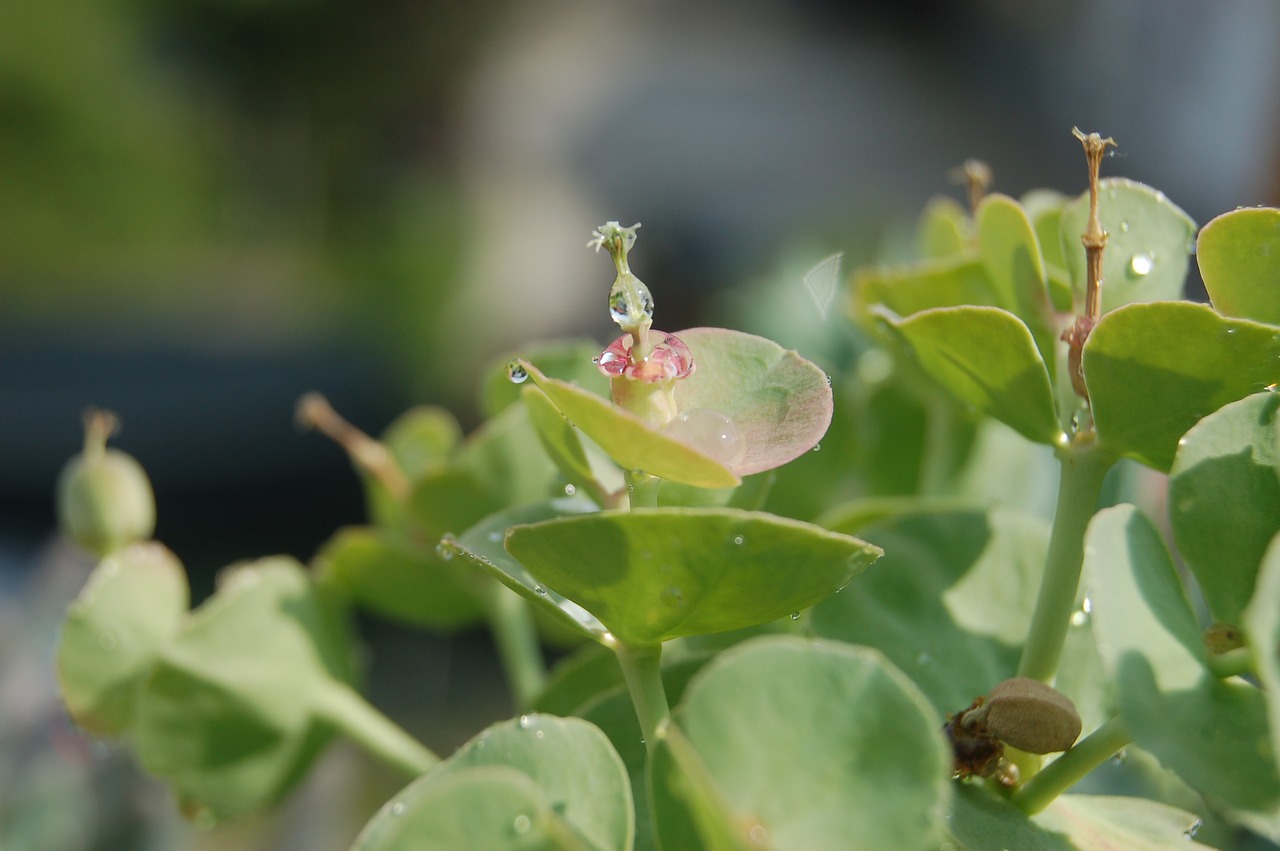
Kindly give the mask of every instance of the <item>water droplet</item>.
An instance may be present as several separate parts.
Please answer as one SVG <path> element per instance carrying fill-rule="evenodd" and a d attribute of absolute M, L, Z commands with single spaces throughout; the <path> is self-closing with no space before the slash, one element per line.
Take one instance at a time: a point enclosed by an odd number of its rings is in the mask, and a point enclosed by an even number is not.
<path fill-rule="evenodd" d="M 916 661 L 918 665 L 924 666 L 930 664 L 932 661 L 932 657 L 926 652 L 922 652 L 918 654 Z"/>
<path fill-rule="evenodd" d="M 536 584 L 534 590 L 539 595 L 547 595 L 547 588 L 540 584 Z"/>
<path fill-rule="evenodd" d="M 761 847 L 765 847 L 768 842 L 768 831 L 763 825 L 757 824 L 751 827 L 749 833 L 750 841 L 754 844 Z"/>
<path fill-rule="evenodd" d="M 1092 609 L 1092 603 L 1089 597 L 1083 598 L 1081 607 L 1083 612 L 1087 614 L 1091 613 Z"/>
<path fill-rule="evenodd" d="M 673 608 L 681 608 L 684 604 L 684 595 L 680 588 L 673 586 L 669 586 L 662 591 L 659 596 L 662 603 L 667 606 Z"/>
<path fill-rule="evenodd" d="M 1144 277 L 1152 271 L 1154 264 L 1154 259 L 1152 255 L 1147 253 L 1139 253 L 1132 256 L 1129 263 L 1129 272 L 1132 277 Z"/>
<path fill-rule="evenodd" d="M 441 560 L 448 561 L 452 559 L 456 553 L 456 545 L 450 538 L 446 537 L 441 540 L 437 545 L 436 550 L 436 554 Z"/>
<path fill-rule="evenodd" d="M 730 469 L 740 463 L 745 455 L 746 441 L 742 432 L 730 417 L 709 408 L 695 408 L 679 413 L 663 430 L 664 434 L 706 454 Z"/>
<path fill-rule="evenodd" d="M 1203 823 L 1201 819 L 1197 818 L 1184 832 L 1184 836 L 1188 839 L 1194 839 L 1201 828 Z"/>
<path fill-rule="evenodd" d="M 118 646 L 118 640 L 115 634 L 109 631 L 103 631 L 98 634 L 98 642 L 100 647 L 104 650 L 110 652 L 115 651 Z"/>
<path fill-rule="evenodd" d="M 745 542 L 745 537 L 742 535 L 736 535 L 733 539 L 733 544 L 739 546 L 743 545 Z"/>
<path fill-rule="evenodd" d="M 1128 221 L 1121 221 L 1119 228 L 1120 232 L 1126 233 L 1130 230 L 1130 226 Z"/>
<path fill-rule="evenodd" d="M 537 722 L 537 717 L 534 715 L 525 714 L 520 716 L 518 723 L 520 728 L 527 730 L 535 727 Z"/>
<path fill-rule="evenodd" d="M 1121 749 L 1114 754 L 1111 758 L 1111 763 L 1117 766 L 1122 765 L 1127 759 L 1127 752 L 1125 749 Z"/>
<path fill-rule="evenodd" d="M 596 355 L 591 358 L 591 362 L 596 365 L 599 365 L 602 355 Z"/>
<path fill-rule="evenodd" d="M 532 827 L 532 821 L 529 816 L 522 814 L 515 817 L 512 826 L 514 832 L 518 835 L 523 835 L 528 833 Z"/>
<path fill-rule="evenodd" d="M 822 451 L 821 450 L 821 444 L 819 443 L 813 446 L 811 451 L 816 452 Z"/>
<path fill-rule="evenodd" d="M 510 360 L 506 366 L 506 372 L 508 380 L 516 384 L 520 384 L 525 382 L 529 376 L 528 372 L 522 364 L 517 360 Z"/>
<path fill-rule="evenodd" d="M 790 619 L 794 621 L 799 620 L 802 614 L 798 611 L 793 611 L 790 616 Z"/>
<path fill-rule="evenodd" d="M 628 275 L 617 280 L 609 294 L 609 309 L 612 320 L 621 327 L 638 324 L 645 319 L 651 320 L 654 312 L 654 304 L 652 296 L 646 285 L 633 275 Z M 632 304 L 628 296 L 629 288 L 636 301 Z"/>
<path fill-rule="evenodd" d="M 538 729 L 535 733 L 535 739 L 542 739 L 544 736 L 544 730 Z"/>
<path fill-rule="evenodd" d="M 576 493 L 576 489 L 575 484 L 569 483 L 564 486 L 564 492 L 566 496 L 574 496 Z"/>
<path fill-rule="evenodd" d="M 391 806 L 390 811 L 391 815 L 396 816 L 402 815 L 406 809 L 405 804 L 401 801 L 396 801 Z"/>
<path fill-rule="evenodd" d="M 695 364 L 692 354 L 685 343 L 674 335 L 653 328 L 650 332 L 650 339 L 655 340 L 649 353 L 644 358 L 633 358 L 631 351 L 634 340 L 630 334 L 625 334 L 613 341 L 596 362 L 600 372 L 610 378 L 622 376 L 649 383 L 687 378 L 694 370 Z"/>
<path fill-rule="evenodd" d="M 1088 623 L 1090 618 L 1088 613 L 1082 610 L 1077 610 L 1070 616 L 1070 622 L 1072 626 L 1080 627 Z"/>

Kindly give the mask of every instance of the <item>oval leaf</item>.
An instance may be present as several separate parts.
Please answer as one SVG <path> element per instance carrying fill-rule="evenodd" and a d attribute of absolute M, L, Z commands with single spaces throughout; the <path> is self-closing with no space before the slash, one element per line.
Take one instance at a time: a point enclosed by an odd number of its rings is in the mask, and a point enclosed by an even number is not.
<path fill-rule="evenodd" d="M 564 417 L 546 395 L 535 387 L 525 387 L 522 393 L 523 402 L 544 449 L 568 482 L 583 489 L 599 506 L 603 506 L 608 499 L 610 489 L 598 478 L 593 468 L 579 433 Z"/>
<path fill-rule="evenodd" d="M 1225 315 L 1280 325 L 1280 208 L 1245 208 L 1222 214 L 1205 225 L 1198 238 L 1197 259 L 1206 289 L 1216 310 Z"/>
<path fill-rule="evenodd" d="M 56 664 L 59 686 L 68 711 L 77 724 L 95 735 L 114 736 L 126 730 L 133 720 L 135 696 L 161 647 L 178 631 L 190 603 L 186 574 L 175 556 L 158 543 L 134 544 L 105 557 L 96 567 L 82 591 L 68 609 L 58 642 Z"/>
<path fill-rule="evenodd" d="M 1254 592 L 1260 561 L 1273 536 L 1280 531 L 1280 481 L 1273 472 L 1279 457 L 1273 439 L 1280 407 L 1280 394 L 1263 392 L 1229 404 L 1202 420 L 1182 438 L 1169 478 L 1170 521 L 1179 550 L 1195 576 L 1216 622 L 1238 625 L 1242 611 Z"/>
<path fill-rule="evenodd" d="M 1258 679 L 1266 692 L 1273 751 L 1280 769 L 1280 608 L 1275 601 L 1280 600 L 1280 535 L 1276 535 L 1264 556 L 1254 596 L 1244 613 L 1245 632 Z"/>
<path fill-rule="evenodd" d="M 998 296 L 998 304 L 1018 316 L 1031 331 L 1048 372 L 1052 375 L 1056 359 L 1055 350 L 1058 343 L 1054 320 L 1048 300 L 1046 271 L 1036 233 L 1026 213 L 1018 202 L 1004 195 L 994 194 L 985 197 L 978 207 L 977 218 L 980 253 L 984 267 Z"/>
<path fill-rule="evenodd" d="M 481 596 L 488 581 L 480 577 L 469 567 L 445 562 L 433 552 L 390 530 L 362 527 L 341 530 L 325 544 L 315 558 L 316 573 L 324 581 L 339 588 L 360 607 L 386 618 L 408 624 L 443 630 L 452 630 L 483 620 Z"/>
<path fill-rule="evenodd" d="M 592 359 L 601 353 L 601 346 L 593 340 L 582 339 L 535 342 L 523 348 L 517 353 L 513 352 L 494 360 L 485 372 L 480 389 L 480 410 L 485 417 L 492 418 L 520 398 L 522 387 L 509 378 L 508 365 L 512 359 L 521 358 L 537 364 L 543 374 L 580 387 L 606 399 L 610 396 L 609 380 L 598 369 Z"/>
<path fill-rule="evenodd" d="M 214 822 L 239 816 L 277 801 L 296 782 L 330 735 L 328 724 L 313 724 L 313 714 L 325 691 L 349 679 L 353 645 L 345 624 L 319 595 L 302 567 L 290 558 L 278 557 L 235 568 L 213 597 L 191 613 L 180 631 L 159 655 L 152 675 L 139 694 L 135 722 L 135 743 L 140 759 L 149 771 L 172 781 L 186 814 Z"/>
<path fill-rule="evenodd" d="M 1179 439 L 1199 420 L 1228 403 L 1260 391 L 1280 380 L 1280 327 L 1221 317 L 1207 306 L 1183 302 L 1130 305 L 1103 316 L 1084 346 L 1083 369 L 1100 444 L 1118 455 L 1127 455 L 1162 472 L 1170 470 Z"/>
<path fill-rule="evenodd" d="M 1005 423 L 1032 441 L 1057 446 L 1064 438 L 1058 423 L 1052 388 L 1046 366 L 1026 325 L 1013 314 L 999 308 L 975 306 L 925 310 L 904 319 L 887 319 L 913 351 L 921 368 L 959 400 Z"/>
<path fill-rule="evenodd" d="M 857 539 L 768 514 L 731 509 L 660 509 L 609 511 L 513 527 L 507 534 L 506 549 L 541 583 L 591 612 L 616 638 L 627 644 L 648 645 L 678 637 L 727 631 L 774 620 L 810 606 L 838 590 L 882 554 L 878 548 Z"/>
<path fill-rule="evenodd" d="M 1182 297 L 1196 223 L 1161 192 L 1138 182 L 1122 178 L 1106 178 L 1099 182 L 1099 220 L 1108 237 L 1103 259 L 1102 310 L 1106 313 L 1128 303 L 1178 299 Z M 1061 235 L 1066 263 L 1081 301 L 1086 287 L 1086 256 L 1081 240 L 1089 213 L 1089 195 L 1087 191 L 1066 206 L 1061 217 Z"/>
<path fill-rule="evenodd" d="M 583 720 L 534 714 L 495 724 L 479 734 L 448 759 L 406 787 L 366 826 L 354 848 L 366 851 L 418 848 L 415 825 L 451 823 L 464 843 L 440 848 L 487 851 L 491 848 L 567 848 L 597 851 L 630 851 L 635 830 L 629 779 L 624 765 L 606 736 L 597 727 Z M 523 776 L 545 808 L 573 830 L 559 836 L 546 825 L 547 836 L 565 844 L 540 845 L 529 839 L 539 825 L 535 813 L 495 816 L 496 823 L 468 824 L 484 821 L 483 812 L 508 798 L 501 789 L 476 785 L 469 800 L 467 818 L 437 812 L 441 787 L 448 788 L 459 777 L 474 777 L 480 769 L 500 769 Z M 494 845 L 475 844 L 479 837 L 504 840 Z"/>
<path fill-rule="evenodd" d="M 768 637 L 748 641 L 722 653 L 693 678 L 672 718 L 697 753 L 746 846 L 782 849 L 937 848 L 950 789 L 950 756 L 940 734 L 941 718 L 909 681 L 873 650 L 789 637 Z"/>
<path fill-rule="evenodd" d="M 1217 805 L 1250 819 L 1273 819 L 1280 804 L 1280 778 L 1267 738 L 1266 705 L 1260 690 L 1238 679 L 1219 680 L 1204 667 L 1207 655 L 1193 611 L 1158 531 L 1139 511 L 1128 505 L 1104 510 L 1094 517 L 1087 534 L 1084 570 L 1093 623 L 1103 663 L 1113 683 L 1120 712 L 1135 741 Z"/>
<path fill-rule="evenodd" d="M 998 300 L 980 259 L 972 251 L 963 255 L 937 260 L 930 260 L 904 267 L 873 267 L 860 269 L 855 273 L 851 293 L 851 316 L 855 321 L 866 322 L 878 306 L 885 308 L 900 316 L 909 316 L 926 309 L 972 305 L 997 306 Z"/>

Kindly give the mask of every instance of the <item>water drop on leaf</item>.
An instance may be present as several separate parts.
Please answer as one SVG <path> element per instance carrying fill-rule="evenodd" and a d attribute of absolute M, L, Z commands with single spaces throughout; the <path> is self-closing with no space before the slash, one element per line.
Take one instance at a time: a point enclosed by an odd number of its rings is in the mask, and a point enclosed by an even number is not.
<path fill-rule="evenodd" d="M 745 455 L 746 441 L 742 432 L 732 419 L 717 411 L 707 408 L 693 408 L 678 414 L 663 430 L 666 435 L 698 450 L 730 468 L 740 463 Z"/>
<path fill-rule="evenodd" d="M 528 372 L 518 360 L 511 360 L 506 366 L 506 373 L 508 378 L 512 383 L 521 384 L 525 382 L 529 376 Z"/>
<path fill-rule="evenodd" d="M 1152 271 L 1154 264 L 1154 258 L 1149 253 L 1139 253 L 1133 255 L 1130 260 L 1128 269 L 1131 276 L 1136 277 L 1144 277 Z"/>
<path fill-rule="evenodd" d="M 514 832 L 518 835 L 523 835 L 528 833 L 532 827 L 532 822 L 529 816 L 522 814 L 515 817 L 512 827 Z"/>
<path fill-rule="evenodd" d="M 566 496 L 574 496 L 576 493 L 576 487 L 571 483 L 565 485 L 564 492 Z"/>

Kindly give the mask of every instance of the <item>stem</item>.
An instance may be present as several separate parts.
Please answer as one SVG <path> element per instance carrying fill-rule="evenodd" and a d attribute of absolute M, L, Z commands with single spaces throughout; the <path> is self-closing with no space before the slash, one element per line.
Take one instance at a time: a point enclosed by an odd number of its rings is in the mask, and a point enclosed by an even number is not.
<path fill-rule="evenodd" d="M 378 480 L 394 499 L 403 502 L 408 498 L 412 486 L 394 458 L 384 445 L 362 432 L 335 411 L 325 397 L 317 393 L 308 393 L 299 399 L 296 410 L 296 420 L 301 427 L 318 430 L 337 443 L 346 451 L 356 466 Z"/>
<path fill-rule="evenodd" d="M 640 725 L 647 751 L 651 753 L 657 742 L 657 731 L 660 725 L 669 718 L 670 712 L 660 671 L 661 645 L 631 646 L 619 642 L 614 650 L 628 686 Z"/>
<path fill-rule="evenodd" d="M 504 586 L 494 583 L 486 604 L 486 616 L 517 710 L 527 710 L 544 687 L 546 678 L 546 668 L 532 615 L 527 603 Z"/>
<path fill-rule="evenodd" d="M 410 777 L 420 776 L 438 762 L 440 758 L 375 708 L 358 693 L 346 684 L 335 681 L 328 687 L 322 689 L 318 697 L 316 709 L 318 716 L 334 726 L 362 746 L 368 753 Z"/>
<path fill-rule="evenodd" d="M 1103 480 L 1113 461 L 1110 456 L 1099 451 L 1092 439 L 1078 440 L 1059 452 L 1061 472 L 1056 510 L 1045 566 L 1028 636 L 1018 668 L 1018 675 L 1049 682 L 1055 674 L 1076 601 L 1082 567 L 1084 534 L 1095 509 Z"/>
<path fill-rule="evenodd" d="M 113 412 L 88 407 L 83 414 L 84 436 L 83 456 L 91 463 L 97 463 L 104 456 L 108 439 L 119 430 L 119 420 Z"/>
<path fill-rule="evenodd" d="M 1211 673 L 1218 678 L 1225 678 L 1248 674 L 1253 671 L 1253 657 L 1248 647 L 1240 647 L 1218 654 L 1211 654 L 1207 660 L 1207 665 Z"/>
<path fill-rule="evenodd" d="M 661 478 L 638 471 L 626 471 L 624 475 L 630 499 L 630 508 L 651 508 L 657 506 L 658 493 L 661 482 Z"/>
<path fill-rule="evenodd" d="M 925 404 L 924 443 L 919 476 L 919 493 L 923 496 L 938 496 L 945 493 L 953 464 L 954 448 L 952 437 L 955 425 L 954 411 L 950 402 L 936 394 L 929 394 Z"/>
<path fill-rule="evenodd" d="M 1012 802 L 1030 816 L 1041 811 L 1055 799 L 1099 765 L 1130 743 L 1131 738 L 1125 724 L 1118 718 L 1112 718 L 1099 727 L 1017 789 L 1011 797 Z"/>

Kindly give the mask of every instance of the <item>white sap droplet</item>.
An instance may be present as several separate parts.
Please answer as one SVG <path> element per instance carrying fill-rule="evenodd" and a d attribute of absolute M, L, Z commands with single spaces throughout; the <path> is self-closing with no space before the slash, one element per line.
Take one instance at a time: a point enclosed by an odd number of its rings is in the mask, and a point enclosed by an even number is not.
<path fill-rule="evenodd" d="M 1129 271 L 1132 276 L 1137 277 L 1144 277 L 1152 271 L 1154 264 L 1154 259 L 1150 254 L 1144 253 L 1139 253 L 1132 256 L 1129 263 Z"/>
<path fill-rule="evenodd" d="M 704 453 L 727 467 L 732 468 L 741 462 L 745 454 L 746 441 L 741 431 L 732 419 L 722 413 L 706 408 L 695 408 L 680 413 L 662 430 L 666 435 Z"/>

